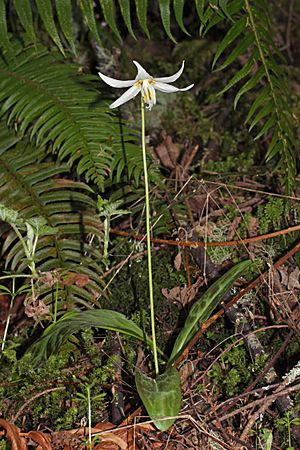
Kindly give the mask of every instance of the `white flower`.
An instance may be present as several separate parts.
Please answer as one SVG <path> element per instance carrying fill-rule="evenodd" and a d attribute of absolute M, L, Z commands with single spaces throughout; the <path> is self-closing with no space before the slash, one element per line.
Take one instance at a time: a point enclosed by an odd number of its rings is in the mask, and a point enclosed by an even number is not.
<path fill-rule="evenodd" d="M 130 87 L 127 91 L 118 98 L 115 102 L 110 105 L 110 108 L 115 108 L 125 103 L 136 96 L 140 92 L 147 107 L 151 110 L 152 106 L 156 104 L 156 95 L 155 90 L 167 93 L 182 91 L 186 91 L 192 88 L 195 84 L 192 84 L 185 88 L 177 88 L 168 84 L 176 81 L 182 74 L 184 67 L 184 60 L 180 69 L 180 70 L 173 75 L 168 77 L 153 78 L 137 61 L 133 61 L 137 68 L 138 72 L 135 80 L 131 80 L 123 81 L 111 78 L 99 72 L 98 73 L 102 80 L 109 85 L 116 88 L 123 88 Z"/>

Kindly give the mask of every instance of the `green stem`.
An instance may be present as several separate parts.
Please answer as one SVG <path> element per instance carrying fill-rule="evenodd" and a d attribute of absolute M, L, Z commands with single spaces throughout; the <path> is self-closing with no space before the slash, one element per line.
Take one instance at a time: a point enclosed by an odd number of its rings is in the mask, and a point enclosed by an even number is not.
<path fill-rule="evenodd" d="M 92 424 L 91 409 L 91 386 L 89 385 L 87 386 L 86 387 L 87 394 L 88 412 L 88 437 L 89 449 L 91 450 L 92 448 L 92 437 L 91 428 Z"/>
<path fill-rule="evenodd" d="M 143 162 L 144 170 L 145 192 L 146 219 L 147 248 L 148 266 L 149 295 L 150 307 L 151 329 L 152 338 L 153 344 L 153 352 L 155 371 L 156 375 L 160 374 L 159 373 L 159 369 L 156 343 L 155 322 L 154 302 L 153 293 L 152 263 L 151 253 L 150 218 L 149 186 L 148 182 L 147 161 L 146 155 L 145 132 L 145 124 L 144 101 L 141 95 L 141 110 L 142 132 L 142 142 Z"/>
<path fill-rule="evenodd" d="M 57 281 L 56 280 L 55 287 L 55 297 L 54 308 L 53 319 L 53 323 L 56 323 L 57 321 L 58 302 L 58 293 L 59 285 Z"/>
<path fill-rule="evenodd" d="M 13 277 L 12 281 L 12 285 L 11 298 L 9 308 L 8 315 L 6 323 L 2 341 L 1 350 L 2 352 L 4 349 L 6 340 L 9 326 L 11 318 L 12 310 L 14 302 L 15 296 L 16 296 L 15 289 L 15 280 Z"/>

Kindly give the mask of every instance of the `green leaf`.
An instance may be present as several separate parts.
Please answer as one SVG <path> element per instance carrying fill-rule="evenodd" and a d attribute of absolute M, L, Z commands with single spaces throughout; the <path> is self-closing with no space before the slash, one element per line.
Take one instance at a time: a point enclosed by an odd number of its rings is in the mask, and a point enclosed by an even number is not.
<path fill-rule="evenodd" d="M 244 6 L 244 0 L 233 0 L 228 4 L 226 4 L 226 15 L 219 6 L 215 4 L 214 6 L 212 1 L 208 2 L 209 6 L 203 14 L 202 25 L 200 29 L 200 35 L 204 35 L 212 28 L 218 24 L 222 21 L 227 17 L 230 17 L 230 19 L 236 14 L 240 14 Z"/>
<path fill-rule="evenodd" d="M 99 310 L 91 310 L 78 312 L 72 311 L 67 313 L 55 324 L 50 325 L 46 330 L 41 338 L 36 341 L 28 350 L 32 355 L 32 364 L 36 366 L 43 362 L 51 355 L 57 353 L 66 340 L 72 335 L 78 331 L 94 327 L 118 332 L 126 334 L 144 342 L 149 345 L 152 345 L 152 341 L 146 337 L 142 329 L 132 321 L 128 319 L 122 314 L 118 312 L 110 310 L 101 309 Z"/>
<path fill-rule="evenodd" d="M 238 103 L 241 97 L 247 92 L 255 87 L 263 76 L 265 75 L 264 67 L 262 65 L 257 71 L 241 88 L 236 95 L 234 101 L 234 109 L 236 109 Z"/>
<path fill-rule="evenodd" d="M 175 43 L 176 43 L 176 41 L 173 36 L 171 32 L 170 25 L 170 0 L 157 0 L 159 1 L 159 5 L 162 22 L 165 30 L 169 38 Z"/>
<path fill-rule="evenodd" d="M 56 0 L 56 9 L 60 26 L 63 33 L 65 37 L 71 48 L 72 52 L 76 55 L 76 50 L 74 42 L 72 26 L 72 9 L 71 0 Z M 23 0 L 18 0 L 21 1 Z"/>
<path fill-rule="evenodd" d="M 187 30 L 184 24 L 183 19 L 183 12 L 185 1 L 186 0 L 173 0 L 173 6 L 176 20 L 182 31 L 188 35 L 189 36 L 191 36 L 189 32 Z"/>
<path fill-rule="evenodd" d="M 227 47 L 243 32 L 246 26 L 247 21 L 247 17 L 246 16 L 242 16 L 229 30 L 222 41 L 219 45 L 214 58 L 212 65 L 212 69 L 213 69 L 217 61 Z"/>
<path fill-rule="evenodd" d="M 266 116 L 269 115 L 274 108 L 273 102 L 271 101 L 264 105 L 263 107 L 254 118 L 251 123 L 249 130 L 250 131 L 255 127 L 258 122 Z"/>
<path fill-rule="evenodd" d="M 132 28 L 131 17 L 131 15 L 130 0 L 119 0 L 119 3 L 122 15 L 128 30 L 134 39 L 136 39 L 136 37 Z"/>
<path fill-rule="evenodd" d="M 138 393 L 150 417 L 153 421 L 155 425 L 159 430 L 164 431 L 173 425 L 180 410 L 181 400 L 181 394 L 180 379 L 178 371 L 173 367 L 169 366 L 163 374 L 158 375 L 156 379 L 152 379 L 141 372 L 137 369 L 135 376 L 135 380 Z"/>
<path fill-rule="evenodd" d="M 227 67 L 235 61 L 240 55 L 245 53 L 246 51 L 253 43 L 255 39 L 255 36 L 253 32 L 250 32 L 245 35 L 234 49 L 230 54 L 225 61 L 217 70 L 222 70 Z"/>
<path fill-rule="evenodd" d="M 231 16 L 230 12 L 228 8 L 228 0 L 223 0 L 219 2 L 219 6 L 221 10 L 224 14 L 229 20 L 233 21 L 233 20 Z M 230 3 L 229 4 L 230 6 Z"/>
<path fill-rule="evenodd" d="M 50 36 L 61 52 L 64 56 L 64 50 L 60 40 L 54 20 L 53 13 L 53 7 L 51 1 L 52 0 L 35 0 L 37 5 L 38 10 L 43 22 L 46 29 Z"/>
<path fill-rule="evenodd" d="M 93 0 L 80 0 L 80 6 L 81 8 L 86 21 L 89 29 L 98 43 L 98 45 L 102 46 L 102 44 L 99 36 L 95 19 L 94 11 Z"/>
<path fill-rule="evenodd" d="M 198 329 L 198 322 L 202 323 L 207 320 L 220 301 L 222 297 L 235 281 L 253 262 L 248 260 L 239 263 L 233 267 L 210 286 L 200 299 L 192 306 L 184 325 L 175 342 L 170 358 L 169 364 L 173 364 L 174 362 L 183 351 Z"/>
<path fill-rule="evenodd" d="M 266 85 L 257 97 L 253 103 L 248 113 L 244 123 L 247 124 L 251 118 L 258 108 L 262 106 L 265 102 L 269 100 L 270 92 L 270 86 L 268 85 Z"/>
<path fill-rule="evenodd" d="M 241 69 L 242 70 L 238 71 L 226 85 L 217 95 L 219 96 L 226 92 L 227 91 L 237 83 L 240 81 L 250 73 L 253 67 L 254 63 L 254 59 L 252 56 L 247 62 Z"/>
<path fill-rule="evenodd" d="M 262 129 L 261 130 L 254 138 L 254 140 L 257 140 L 262 136 L 269 131 L 270 128 L 274 126 L 277 121 L 277 119 L 276 115 L 272 115 L 266 122 Z"/>
<path fill-rule="evenodd" d="M 150 34 L 147 25 L 147 10 L 148 0 L 135 0 L 136 10 L 138 19 L 141 26 L 146 35 L 147 35 L 148 39 L 150 39 Z"/>
<path fill-rule="evenodd" d="M 205 0 L 195 0 L 196 9 L 201 22 L 203 22 L 204 12 Z"/>
<path fill-rule="evenodd" d="M 10 46 L 9 38 L 7 30 L 7 26 L 6 9 L 4 0 L 0 0 L 0 43 L 2 49 L 3 47 L 6 51 L 7 50 L 11 47 Z"/>
<path fill-rule="evenodd" d="M 99 0 L 104 16 L 105 20 L 115 34 L 121 43 L 122 39 L 119 32 L 116 21 L 115 16 L 115 11 L 114 4 L 115 3 L 110 0 Z"/>
<path fill-rule="evenodd" d="M 5 294 L 2 293 L 5 293 L 12 294 L 11 290 L 9 289 L 5 286 L 0 284 L 0 296 Z M 0 300 L 1 302 L 1 298 Z"/>
<path fill-rule="evenodd" d="M 18 212 L 14 210 L 4 206 L 3 204 L 0 204 L 0 220 L 11 224 L 15 224 L 17 222 L 18 218 Z"/>
<path fill-rule="evenodd" d="M 36 42 L 36 38 L 34 28 L 33 26 L 32 7 L 30 0 L 13 0 L 14 5 L 17 13 L 19 17 L 20 21 L 26 32 L 31 42 L 35 43 Z"/>

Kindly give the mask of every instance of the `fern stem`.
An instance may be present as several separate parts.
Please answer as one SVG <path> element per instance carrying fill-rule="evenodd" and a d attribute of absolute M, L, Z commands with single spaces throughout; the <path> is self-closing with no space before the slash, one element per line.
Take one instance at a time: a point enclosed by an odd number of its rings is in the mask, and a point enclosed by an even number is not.
<path fill-rule="evenodd" d="M 159 371 L 157 351 L 156 341 L 155 324 L 154 300 L 153 291 L 152 263 L 151 251 L 150 220 L 150 209 L 149 192 L 149 188 L 147 166 L 146 150 L 145 137 L 145 121 L 144 102 L 142 94 L 141 96 L 141 110 L 142 132 L 142 144 L 143 162 L 144 170 L 145 192 L 146 219 L 147 250 L 148 266 L 149 297 L 150 305 L 151 330 L 153 345 L 153 352 L 155 371 L 156 375 L 158 375 Z"/>

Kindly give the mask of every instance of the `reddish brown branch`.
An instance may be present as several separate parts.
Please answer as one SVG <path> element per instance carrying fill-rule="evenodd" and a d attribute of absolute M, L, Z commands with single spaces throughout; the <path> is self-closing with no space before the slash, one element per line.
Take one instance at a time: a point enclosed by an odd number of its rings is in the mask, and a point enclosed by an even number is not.
<path fill-rule="evenodd" d="M 151 242 L 157 244 L 161 244 L 173 246 L 188 247 L 221 247 L 230 246 L 243 245 L 264 240 L 276 237 L 282 235 L 294 232 L 300 230 L 300 225 L 296 225 L 296 226 L 277 231 L 259 236 L 256 236 L 244 239 L 238 240 L 218 242 L 202 242 L 185 241 L 169 240 L 154 238 L 151 239 Z M 131 233 L 114 229 L 110 229 L 110 233 L 117 235 L 131 238 L 140 241 L 145 239 L 145 236 L 139 235 L 132 235 Z"/>

